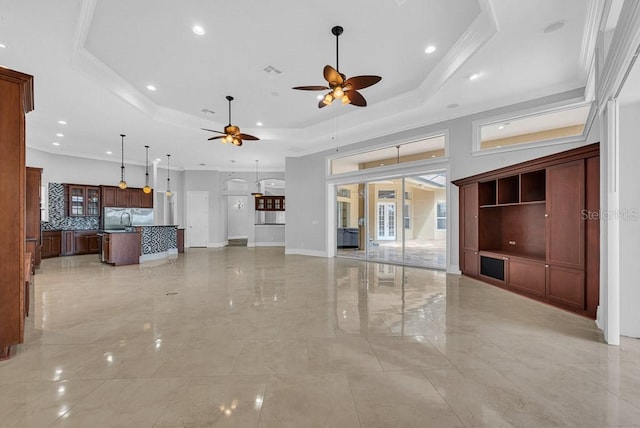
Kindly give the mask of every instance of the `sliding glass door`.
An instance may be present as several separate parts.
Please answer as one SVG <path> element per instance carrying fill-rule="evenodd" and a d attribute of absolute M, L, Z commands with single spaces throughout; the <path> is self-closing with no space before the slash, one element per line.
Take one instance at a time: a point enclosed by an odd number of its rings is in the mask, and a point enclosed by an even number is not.
<path fill-rule="evenodd" d="M 347 257 L 394 264 L 439 269 L 446 269 L 446 230 L 447 224 L 446 177 L 445 172 L 407 176 L 402 178 L 378 180 L 336 186 L 336 209 L 337 242 L 336 256 Z"/>

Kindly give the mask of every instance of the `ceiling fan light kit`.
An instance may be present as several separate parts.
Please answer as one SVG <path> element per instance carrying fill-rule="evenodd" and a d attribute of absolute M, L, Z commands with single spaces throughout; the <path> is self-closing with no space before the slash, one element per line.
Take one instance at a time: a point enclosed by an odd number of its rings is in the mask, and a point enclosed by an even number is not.
<path fill-rule="evenodd" d="M 357 91 L 378 83 L 382 78 L 379 76 L 369 75 L 355 76 L 348 79 L 339 70 L 339 36 L 344 32 L 343 27 L 339 26 L 335 26 L 331 29 L 331 33 L 336 37 L 336 68 L 326 64 L 323 72 L 325 80 L 328 82 L 328 86 L 314 85 L 316 86 L 300 86 L 292 88 L 297 90 L 320 91 L 330 90 L 318 103 L 318 107 L 322 108 L 333 103 L 336 100 L 340 100 L 342 104 L 352 104 L 359 107 L 365 107 L 367 103 L 364 97 Z"/>

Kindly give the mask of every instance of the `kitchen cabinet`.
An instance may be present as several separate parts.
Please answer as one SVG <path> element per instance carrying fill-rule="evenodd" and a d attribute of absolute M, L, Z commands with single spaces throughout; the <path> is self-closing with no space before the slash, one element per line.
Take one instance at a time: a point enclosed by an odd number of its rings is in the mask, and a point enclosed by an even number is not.
<path fill-rule="evenodd" d="M 153 193 L 145 194 L 142 188 L 131 188 L 121 189 L 115 186 L 101 186 L 102 202 L 103 200 L 102 207 L 135 208 L 153 208 Z"/>
<path fill-rule="evenodd" d="M 57 257 L 61 255 L 61 245 L 62 235 L 60 231 L 44 231 L 42 235 L 42 258 Z"/>
<path fill-rule="evenodd" d="M 263 196 L 255 198 L 255 210 L 260 211 L 285 211 L 285 196 Z"/>
<path fill-rule="evenodd" d="M 118 266 L 123 265 L 138 264 L 141 252 L 141 240 L 139 232 L 128 232 L 110 233 L 106 232 L 102 237 L 102 261 L 106 263 Z"/>
<path fill-rule="evenodd" d="M 66 230 L 61 232 L 61 251 L 60 255 L 65 256 L 74 255 L 75 251 L 75 234 L 73 230 Z"/>
<path fill-rule="evenodd" d="M 94 230 L 75 230 L 74 233 L 74 250 L 73 254 L 77 255 L 86 254 L 99 254 L 99 241 L 98 232 Z"/>
<path fill-rule="evenodd" d="M 65 184 L 65 203 L 67 216 L 100 216 L 100 190 L 98 186 L 93 186 L 70 184 Z"/>
<path fill-rule="evenodd" d="M 25 228 L 26 238 L 35 240 L 32 250 L 32 255 L 35 268 L 39 267 L 41 259 L 41 199 L 40 197 L 42 168 L 27 167 L 26 170 L 26 219 Z"/>

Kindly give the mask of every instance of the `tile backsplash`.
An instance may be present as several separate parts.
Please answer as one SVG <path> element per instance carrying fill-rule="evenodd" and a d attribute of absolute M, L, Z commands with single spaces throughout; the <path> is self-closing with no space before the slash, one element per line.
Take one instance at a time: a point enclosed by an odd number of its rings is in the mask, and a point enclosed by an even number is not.
<path fill-rule="evenodd" d="M 65 216 L 64 195 L 64 185 L 60 183 L 49 183 L 48 188 L 48 198 L 49 222 L 41 222 L 42 226 L 42 230 L 95 230 L 99 229 L 99 217 L 73 217 Z"/>

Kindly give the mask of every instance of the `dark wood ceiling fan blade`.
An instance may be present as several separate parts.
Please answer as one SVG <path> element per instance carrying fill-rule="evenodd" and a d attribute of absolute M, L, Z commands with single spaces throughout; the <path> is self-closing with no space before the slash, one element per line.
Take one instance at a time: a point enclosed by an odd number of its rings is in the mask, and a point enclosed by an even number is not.
<path fill-rule="evenodd" d="M 331 65 L 326 65 L 323 72 L 325 80 L 329 81 L 330 86 L 342 85 L 344 83 L 344 79 L 342 75 L 335 69 Z"/>
<path fill-rule="evenodd" d="M 345 94 L 349 99 L 351 104 L 355 106 L 364 107 L 368 104 L 367 103 L 365 99 L 360 93 L 355 90 L 349 90 L 345 92 Z"/>
<path fill-rule="evenodd" d="M 317 91 L 322 90 L 326 90 L 330 89 L 330 88 L 326 86 L 321 86 L 318 85 L 314 86 L 302 86 L 294 87 L 291 89 L 298 90 Z"/>
<path fill-rule="evenodd" d="M 382 79 L 380 76 L 368 75 L 364 75 L 360 76 L 355 76 L 350 78 L 346 80 L 344 86 L 348 89 L 358 90 L 361 89 L 366 88 L 373 85 L 377 83 Z"/>
<path fill-rule="evenodd" d="M 208 142 L 209 141 L 217 139 L 225 138 L 226 136 L 227 135 L 223 135 L 219 136 L 215 136 L 210 138 L 208 138 Z"/>
<path fill-rule="evenodd" d="M 322 100 L 320 100 L 318 104 L 318 107 L 321 108 L 325 107 L 328 105 L 324 103 L 324 99 Z"/>
<path fill-rule="evenodd" d="M 236 136 L 236 137 L 242 140 L 259 140 L 259 138 L 248 134 L 241 133 Z"/>
<path fill-rule="evenodd" d="M 201 129 L 203 130 L 217 133 L 222 134 L 224 134 L 224 132 L 219 131 L 210 129 L 202 128 Z"/>

